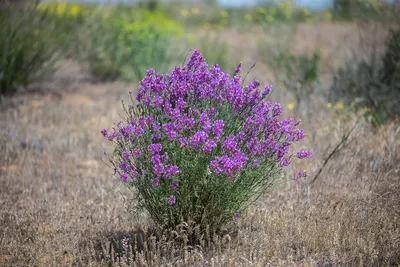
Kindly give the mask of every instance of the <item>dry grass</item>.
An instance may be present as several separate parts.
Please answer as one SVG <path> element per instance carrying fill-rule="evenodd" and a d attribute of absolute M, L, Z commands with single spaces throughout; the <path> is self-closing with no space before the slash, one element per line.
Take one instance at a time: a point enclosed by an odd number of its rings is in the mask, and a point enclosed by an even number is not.
<path fill-rule="evenodd" d="M 134 90 L 131 85 L 121 83 L 97 84 L 86 82 L 84 78 L 74 79 L 81 71 L 71 62 L 64 62 L 64 66 L 45 86 L 54 91 L 44 94 L 26 94 L 3 100 L 0 116 L 1 137 L 0 150 L 0 266 L 107 266 L 111 265 L 152 266 L 399 266 L 400 259 L 400 127 L 398 122 L 391 123 L 372 133 L 366 125 L 360 125 L 356 131 L 362 136 L 330 161 L 319 179 L 311 186 L 311 204 L 307 200 L 307 182 L 288 180 L 272 191 L 268 197 L 260 201 L 241 218 L 238 224 L 232 225 L 224 235 L 203 238 L 196 248 L 185 247 L 185 232 L 192 231 L 191 227 L 178 231 L 174 242 L 156 242 L 154 238 L 144 238 L 152 235 L 145 218 L 135 219 L 125 209 L 129 192 L 110 177 L 111 171 L 101 162 L 102 146 L 108 147 L 99 132 L 102 127 L 111 125 L 122 112 L 119 101 L 128 97 L 128 90 Z M 327 150 L 338 142 L 343 121 L 330 122 L 328 111 L 323 109 L 318 99 L 313 99 L 313 106 L 319 110 L 313 114 L 314 129 L 321 129 L 308 144 L 315 152 L 315 158 L 302 167 L 315 173 Z M 259 74 L 267 70 L 262 67 Z"/>

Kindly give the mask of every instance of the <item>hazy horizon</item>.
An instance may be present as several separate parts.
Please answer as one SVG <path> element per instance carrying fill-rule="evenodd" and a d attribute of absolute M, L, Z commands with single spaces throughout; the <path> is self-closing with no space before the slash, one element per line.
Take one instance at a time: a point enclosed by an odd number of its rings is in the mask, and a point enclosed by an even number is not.
<path fill-rule="evenodd" d="M 259 5 L 263 3 L 271 2 L 271 0 L 216 0 L 217 4 L 222 7 L 248 7 L 255 6 Z M 306 8 L 311 9 L 325 9 L 333 4 L 334 0 L 294 0 L 295 5 Z M 133 3 L 139 0 L 66 0 L 65 2 L 79 2 L 96 3 L 94 2 L 103 3 Z M 203 0 L 188 0 L 188 2 L 200 2 Z M 393 2 L 396 0 L 387 0 L 387 2 Z M 168 2 L 168 0 L 160 0 L 163 1 Z M 185 2 L 184 0 L 180 2 Z M 46 1 L 52 1 L 48 0 Z"/>

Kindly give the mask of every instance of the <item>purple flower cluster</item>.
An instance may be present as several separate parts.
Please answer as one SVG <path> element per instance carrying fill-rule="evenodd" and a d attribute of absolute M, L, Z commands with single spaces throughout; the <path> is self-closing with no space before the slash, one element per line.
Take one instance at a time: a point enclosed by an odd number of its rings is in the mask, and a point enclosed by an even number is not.
<path fill-rule="evenodd" d="M 312 152 L 311 152 L 308 150 L 302 150 L 298 152 L 297 153 L 297 157 L 301 159 L 308 158 L 312 157 Z"/>
<path fill-rule="evenodd" d="M 187 174 L 182 174 L 179 166 L 181 162 L 172 161 L 167 154 L 171 149 L 201 153 L 208 159 L 209 169 L 214 175 L 224 175 L 230 179 L 248 169 L 260 168 L 266 164 L 280 170 L 291 164 L 290 145 L 304 138 L 304 132 L 296 127 L 300 124 L 292 118 L 278 120 L 284 111 L 279 103 L 267 101 L 272 88 L 271 84 L 260 90 L 258 81 L 251 82 L 248 86 L 244 86 L 240 75 L 241 65 L 236 66 L 233 78 L 216 64 L 209 69 L 204 58 L 198 51 L 194 51 L 186 66 L 174 68 L 171 74 L 161 75 L 150 69 L 141 82 L 136 99 L 141 112 L 139 117 L 131 115 L 126 125 L 118 124 L 110 134 L 105 128 L 100 132 L 110 140 L 119 144 L 123 143 L 131 149 L 120 154 L 125 165 L 119 167 L 122 172 L 121 181 L 127 181 L 126 175 L 132 176 L 133 170 L 137 178 L 140 165 L 134 161 L 147 161 L 152 163 L 152 168 L 145 170 L 149 178 L 149 185 L 157 187 L 167 183 L 172 191 L 179 190 L 179 184 L 184 185 L 184 181 L 176 182 Z M 307 150 L 301 150 L 296 154 L 299 159 L 312 157 L 312 153 Z M 169 196 L 168 203 L 173 206 L 176 201 L 176 196 Z"/>

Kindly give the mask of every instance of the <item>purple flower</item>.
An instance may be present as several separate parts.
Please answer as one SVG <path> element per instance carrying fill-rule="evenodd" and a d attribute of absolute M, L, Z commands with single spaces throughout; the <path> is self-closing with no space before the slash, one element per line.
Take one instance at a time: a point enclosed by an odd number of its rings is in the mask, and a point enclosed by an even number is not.
<path fill-rule="evenodd" d="M 167 162 L 169 157 L 168 158 L 168 153 L 166 152 L 161 156 L 161 160 L 165 163 Z"/>
<path fill-rule="evenodd" d="M 174 131 L 171 131 L 167 132 L 167 135 L 170 141 L 171 140 L 172 141 L 173 140 L 177 137 L 177 133 Z"/>
<path fill-rule="evenodd" d="M 279 167 L 285 167 L 290 165 L 291 163 L 290 159 L 286 158 L 283 158 L 279 163 Z"/>
<path fill-rule="evenodd" d="M 161 164 L 156 164 L 154 167 L 154 171 L 157 176 L 161 176 L 164 170 L 164 166 Z"/>
<path fill-rule="evenodd" d="M 170 205 L 174 205 L 176 202 L 176 197 L 172 195 L 166 200 L 168 200 L 168 204 Z"/>
<path fill-rule="evenodd" d="M 212 105 L 209 109 L 208 116 L 211 118 L 213 118 L 215 115 L 217 111 L 217 109 L 213 106 Z"/>
<path fill-rule="evenodd" d="M 126 183 L 128 179 L 128 175 L 126 173 L 122 173 L 120 177 L 120 181 L 124 183 Z"/>
<path fill-rule="evenodd" d="M 121 162 L 123 163 L 120 163 L 118 167 L 123 171 L 126 172 L 128 167 L 126 162 Z"/>
<path fill-rule="evenodd" d="M 126 159 L 124 160 L 129 160 L 130 156 L 130 153 L 126 151 L 125 151 L 123 152 L 122 153 L 122 158 Z"/>
<path fill-rule="evenodd" d="M 146 120 L 146 124 L 149 126 L 152 125 L 153 121 L 154 123 L 154 117 L 152 115 L 148 115 L 150 116 L 147 116 L 145 120 Z"/>
<path fill-rule="evenodd" d="M 223 120 L 218 120 L 214 122 L 213 132 L 215 136 L 219 139 L 223 134 L 224 122 Z"/>
<path fill-rule="evenodd" d="M 132 154 L 136 157 L 140 157 L 141 155 L 142 154 L 140 149 L 136 148 L 132 151 Z"/>
<path fill-rule="evenodd" d="M 261 162 L 260 159 L 254 159 L 251 166 L 252 168 L 256 168 L 260 166 Z"/>
<path fill-rule="evenodd" d="M 275 117 L 279 116 L 283 114 L 283 110 L 280 103 L 275 103 L 275 106 L 273 108 L 273 116 Z"/>
<path fill-rule="evenodd" d="M 172 105 L 168 102 L 164 102 L 163 107 L 165 114 L 165 115 L 169 116 L 171 114 L 172 110 Z"/>
<path fill-rule="evenodd" d="M 152 181 L 152 185 L 155 187 L 159 186 L 160 179 L 158 178 L 160 177 L 154 177 Z"/>
<path fill-rule="evenodd" d="M 105 128 L 101 130 L 102 135 L 105 137 L 109 136 L 108 135 L 107 128 L 106 130 Z"/>
<path fill-rule="evenodd" d="M 153 101 L 154 105 L 154 109 L 155 107 L 156 109 L 162 106 L 163 102 L 163 101 L 162 97 L 158 96 L 154 96 Z"/>
<path fill-rule="evenodd" d="M 173 191 L 176 191 L 179 186 L 179 183 L 175 181 L 173 181 L 170 186 Z"/>
<path fill-rule="evenodd" d="M 239 75 L 240 70 L 241 72 L 241 67 L 242 63 L 241 63 L 235 67 L 234 75 L 235 77 L 238 73 Z"/>
<path fill-rule="evenodd" d="M 241 215 L 241 213 L 239 212 L 235 212 L 234 214 L 236 222 L 237 221 L 238 221 Z"/>
<path fill-rule="evenodd" d="M 182 137 L 180 137 L 179 140 L 181 147 L 186 147 L 188 144 L 188 140 L 186 138 Z"/>
<path fill-rule="evenodd" d="M 237 138 L 239 142 L 242 142 L 245 138 L 245 132 L 244 131 L 240 131 L 238 134 Z"/>
<path fill-rule="evenodd" d="M 147 75 L 150 76 L 154 74 L 155 73 L 154 69 L 151 68 L 147 70 Z"/>
<path fill-rule="evenodd" d="M 155 154 L 153 155 L 152 156 L 152 162 L 154 165 L 161 164 L 161 156 L 159 154 Z"/>
<path fill-rule="evenodd" d="M 235 152 L 237 147 L 237 142 L 233 139 L 235 139 L 235 136 L 234 135 L 230 135 L 224 142 L 223 144 L 223 148 L 227 150 L 227 151 L 234 152 Z"/>
<path fill-rule="evenodd" d="M 117 131 L 114 129 L 112 133 L 108 136 L 108 140 L 111 141 L 115 139 L 118 135 Z"/>
<path fill-rule="evenodd" d="M 177 107 L 180 111 L 184 111 L 184 110 L 186 107 L 186 102 L 182 99 L 184 98 L 179 98 L 177 102 Z"/>
<path fill-rule="evenodd" d="M 166 165 L 165 172 L 164 171 L 165 175 L 165 178 L 169 179 L 173 177 L 174 176 L 175 176 L 179 175 L 180 171 L 178 166 L 174 165 Z"/>
<path fill-rule="evenodd" d="M 222 173 L 223 171 L 221 167 L 220 168 L 219 160 L 217 159 L 215 159 L 210 162 L 210 168 L 213 173 L 217 175 Z"/>
<path fill-rule="evenodd" d="M 215 141 L 211 140 L 207 140 L 203 148 L 203 151 L 208 154 L 210 154 L 212 150 L 216 145 Z"/>
<path fill-rule="evenodd" d="M 301 151 L 297 152 L 297 157 L 301 159 L 308 158 L 312 157 L 312 152 L 308 150 L 299 150 Z"/>
<path fill-rule="evenodd" d="M 190 137 L 190 145 L 194 147 L 197 147 L 200 141 L 200 137 L 196 134 L 194 136 Z"/>
<path fill-rule="evenodd" d="M 134 126 L 133 129 L 133 133 L 134 131 L 135 135 L 139 136 L 143 135 L 144 131 L 145 130 L 141 127 L 143 126 L 137 125 L 139 126 Z"/>
<path fill-rule="evenodd" d="M 153 154 L 157 154 L 161 152 L 162 148 L 162 145 L 158 143 L 154 144 L 152 144 L 148 146 L 148 150 Z"/>
<path fill-rule="evenodd" d="M 193 118 L 187 118 L 185 121 L 185 125 L 186 129 L 191 130 L 193 128 L 195 121 Z"/>
<path fill-rule="evenodd" d="M 299 171 L 297 175 L 295 176 L 295 180 L 297 180 L 301 178 L 304 178 L 308 176 L 308 173 L 305 171 Z"/>
<path fill-rule="evenodd" d="M 152 134 L 152 142 L 155 142 L 160 139 L 160 134 Z"/>
<path fill-rule="evenodd" d="M 138 176 L 140 174 L 135 170 L 134 169 L 131 173 L 131 176 L 135 181 Z"/>
<path fill-rule="evenodd" d="M 160 130 L 161 126 L 160 128 L 160 123 L 156 122 L 153 122 L 152 127 L 153 125 L 153 130 L 156 132 Z"/>
<path fill-rule="evenodd" d="M 180 110 L 178 108 L 174 108 L 176 109 L 173 109 L 171 117 L 171 119 L 174 121 L 181 117 Z"/>
<path fill-rule="evenodd" d="M 167 123 L 163 124 L 162 128 L 164 132 L 165 133 L 167 134 L 168 132 L 173 131 L 174 127 L 173 129 L 173 124 L 171 123 Z"/>
<path fill-rule="evenodd" d="M 263 97 L 264 95 L 264 97 L 270 94 L 272 88 L 272 84 L 268 85 L 264 88 Z"/>

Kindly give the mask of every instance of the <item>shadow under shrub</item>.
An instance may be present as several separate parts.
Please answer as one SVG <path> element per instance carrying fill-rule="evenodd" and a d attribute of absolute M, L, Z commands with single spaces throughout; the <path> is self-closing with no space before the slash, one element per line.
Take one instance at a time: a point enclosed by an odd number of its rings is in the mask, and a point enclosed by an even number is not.
<path fill-rule="evenodd" d="M 57 49 L 52 42 L 52 38 L 53 28 L 48 22 L 47 14 L 38 12 L 36 4 L 28 3 L 25 5 L 8 5 L 0 8 L 0 94 L 7 94 L 15 93 L 18 87 L 25 86 L 46 74 L 48 74 L 52 69 Z"/>
<path fill-rule="evenodd" d="M 142 81 L 136 98 L 138 105 L 125 107 L 126 115 L 124 122 L 118 122 L 110 133 L 104 128 L 101 133 L 113 143 L 115 151 L 109 157 L 111 163 L 114 167 L 114 173 L 134 194 L 133 207 L 138 211 L 146 211 L 159 228 L 174 229 L 182 222 L 193 221 L 199 228 L 200 233 L 217 231 L 226 223 L 231 221 L 268 190 L 281 176 L 284 169 L 289 166 L 293 157 L 306 158 L 311 157 L 311 151 L 303 150 L 291 155 L 290 148 L 292 144 L 304 138 L 304 132 L 296 127 L 300 124 L 292 118 L 278 120 L 283 112 L 280 104 L 267 101 L 272 86 L 266 86 L 263 91 L 259 89 L 259 81 L 254 81 L 245 87 L 240 74 L 241 66 L 237 66 L 232 78 L 216 64 L 209 69 L 205 59 L 198 51 L 194 51 L 187 65 L 183 67 L 175 67 L 171 74 L 161 75 L 150 69 Z M 298 177 L 304 177 L 307 173 L 299 172 Z"/>

